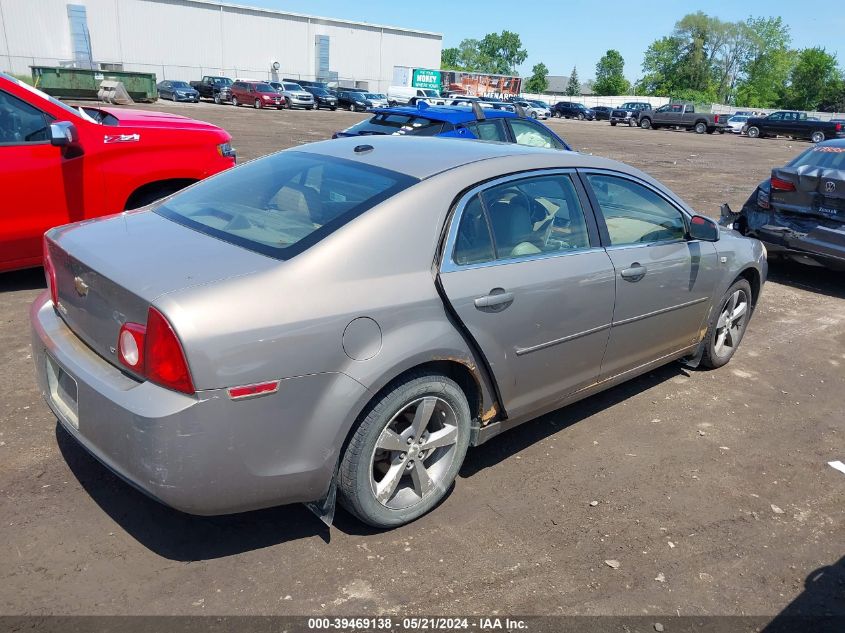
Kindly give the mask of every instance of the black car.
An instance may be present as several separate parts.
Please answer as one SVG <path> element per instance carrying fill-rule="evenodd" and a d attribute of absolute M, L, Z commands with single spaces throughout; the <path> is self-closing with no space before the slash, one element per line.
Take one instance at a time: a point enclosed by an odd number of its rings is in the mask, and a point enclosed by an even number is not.
<path fill-rule="evenodd" d="M 759 184 L 738 214 L 734 213 L 726 203 L 722 207 L 721 224 L 764 242 L 771 255 L 784 257 L 805 264 L 825 266 L 834 270 L 845 271 L 845 138 L 818 143 L 805 151 L 786 165 L 772 170 L 770 178 Z"/>
<path fill-rule="evenodd" d="M 173 101 L 189 102 L 198 103 L 200 96 L 199 92 L 184 81 L 170 80 L 165 80 L 157 83 L 157 89 L 159 98 L 164 99 L 169 99 Z"/>
<path fill-rule="evenodd" d="M 337 109 L 338 104 L 338 100 L 337 96 L 329 92 L 326 88 L 310 85 L 303 85 L 302 88 L 313 95 L 315 103 L 316 109 L 324 108 L 328 108 L 333 111 Z"/>
<path fill-rule="evenodd" d="M 575 118 L 581 120 L 595 120 L 596 116 L 594 111 L 585 107 L 583 104 L 574 102 L 557 102 L 552 108 L 552 116 L 560 118 Z"/>
<path fill-rule="evenodd" d="M 591 108 L 595 115 L 595 120 L 609 120 L 613 108 L 605 106 L 596 106 Z"/>
<path fill-rule="evenodd" d="M 364 111 L 371 105 L 367 100 L 365 96 L 365 92 L 352 89 L 338 89 L 337 94 L 337 107 L 343 108 L 352 111 Z"/>
<path fill-rule="evenodd" d="M 818 143 L 828 139 L 845 138 L 845 126 L 840 122 L 815 120 L 803 112 L 795 111 L 777 111 L 765 117 L 752 117 L 747 121 L 744 129 L 746 134 L 750 138 L 759 138 L 769 136 L 786 136 L 797 139 L 805 139 Z"/>
<path fill-rule="evenodd" d="M 642 112 L 651 111 L 651 104 L 647 102 L 626 102 L 620 106 L 611 110 L 609 120 L 611 125 L 615 126 L 620 123 L 629 125 L 631 127 L 639 125 L 639 117 Z"/>

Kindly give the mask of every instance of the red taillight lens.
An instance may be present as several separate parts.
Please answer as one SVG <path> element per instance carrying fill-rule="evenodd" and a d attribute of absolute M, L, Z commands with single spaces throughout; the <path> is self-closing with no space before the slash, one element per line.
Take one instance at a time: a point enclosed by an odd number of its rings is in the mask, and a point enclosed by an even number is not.
<path fill-rule="evenodd" d="M 45 235 L 43 241 L 43 265 L 47 284 L 54 306 L 58 307 L 58 292 L 56 280 L 56 274 L 49 248 L 49 241 Z"/>
<path fill-rule="evenodd" d="M 117 353 L 119 362 L 151 381 L 164 387 L 192 395 L 195 391 L 182 346 L 168 321 L 157 309 L 149 307 L 146 326 L 136 323 L 127 322 L 121 327 L 118 338 Z"/>
<path fill-rule="evenodd" d="M 795 185 L 788 181 L 780 179 L 781 178 L 772 177 L 770 181 L 771 189 L 779 191 L 795 191 Z"/>
<path fill-rule="evenodd" d="M 118 358 L 121 363 L 139 373 L 144 374 L 144 362 L 145 340 L 146 328 L 142 325 L 130 322 L 124 323 L 119 332 L 118 345 Z"/>
<path fill-rule="evenodd" d="M 842 124 L 840 123 L 836 123 L 835 130 L 836 132 L 840 132 L 842 129 Z"/>
<path fill-rule="evenodd" d="M 717 113 L 714 118 L 714 123 L 718 124 L 720 120 L 719 116 Z"/>
<path fill-rule="evenodd" d="M 164 316 L 154 308 L 150 307 L 148 313 L 144 352 L 145 375 L 152 381 L 162 386 L 186 393 L 194 393 L 195 391 L 182 346 L 171 326 Z"/>

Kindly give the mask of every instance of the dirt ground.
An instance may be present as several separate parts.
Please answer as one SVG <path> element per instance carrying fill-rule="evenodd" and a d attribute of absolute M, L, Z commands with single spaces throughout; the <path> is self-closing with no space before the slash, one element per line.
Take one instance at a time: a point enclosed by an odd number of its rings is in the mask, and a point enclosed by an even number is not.
<path fill-rule="evenodd" d="M 495 614 L 777 614 L 800 604 L 845 615 L 845 476 L 826 463 L 845 458 L 845 285 L 842 275 L 788 264 L 775 264 L 739 353 L 720 371 L 688 371 L 676 363 L 507 433 L 470 452 L 453 492 L 438 509 L 411 525 L 388 532 L 371 532 L 340 510 L 330 532 L 301 505 L 218 518 L 197 518 L 176 513 L 142 496 L 99 465 L 62 432 L 35 390 L 26 310 L 44 284 L 40 270 L 0 275 L 0 614 Z M 607 122 L 553 121 L 549 124 L 578 150 L 625 160 L 664 181 L 700 212 L 716 217 L 723 201 L 738 209 L 760 179 L 808 145 L 798 142 L 609 127 Z M 346 112 L 255 111 L 222 106 L 156 104 L 156 108 L 205 119 L 229 129 L 241 160 L 325 137 L 365 116 Z"/>

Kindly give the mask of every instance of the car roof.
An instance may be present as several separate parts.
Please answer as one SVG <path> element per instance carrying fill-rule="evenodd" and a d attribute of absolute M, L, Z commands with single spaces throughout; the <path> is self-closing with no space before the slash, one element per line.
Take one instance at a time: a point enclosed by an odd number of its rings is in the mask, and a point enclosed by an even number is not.
<path fill-rule="evenodd" d="M 816 145 L 815 147 L 822 146 L 840 147 L 845 148 L 845 138 L 841 139 L 833 139 L 825 141 Z M 836 122 L 838 121 L 833 121 Z"/>
<path fill-rule="evenodd" d="M 379 114 L 401 114 L 426 118 L 438 121 L 443 121 L 455 124 L 476 121 L 476 115 L 472 108 L 457 106 L 431 106 L 422 108 L 410 106 L 400 106 L 389 108 L 372 108 L 371 112 Z M 491 108 L 484 108 L 485 118 L 516 118 L 517 114 L 508 110 Z"/>
<path fill-rule="evenodd" d="M 494 168 L 491 162 L 491 176 L 528 169 L 588 167 L 611 169 L 641 176 L 651 181 L 649 177 L 630 167 L 612 160 L 565 150 L 550 149 L 526 146 L 510 143 L 436 137 L 375 135 L 340 138 L 298 146 L 284 151 L 300 151 L 350 160 L 401 173 L 421 180 L 471 163 L 482 161 L 495 161 L 499 164 Z M 359 146 L 372 149 L 354 151 Z"/>

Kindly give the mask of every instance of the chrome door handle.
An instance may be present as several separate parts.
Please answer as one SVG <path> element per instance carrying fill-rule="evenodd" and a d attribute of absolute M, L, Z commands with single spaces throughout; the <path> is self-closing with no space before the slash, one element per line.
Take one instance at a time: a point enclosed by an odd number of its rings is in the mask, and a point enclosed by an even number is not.
<path fill-rule="evenodd" d="M 636 282 L 642 279 L 647 274 L 647 268 L 635 262 L 628 268 L 621 270 L 621 276 L 626 280 L 632 282 Z"/>
<path fill-rule="evenodd" d="M 489 308 L 496 309 L 504 309 L 514 301 L 514 294 L 511 292 L 506 292 L 500 288 L 495 288 L 490 291 L 490 294 L 475 299 L 474 304 L 476 308 L 481 309 Z"/>

